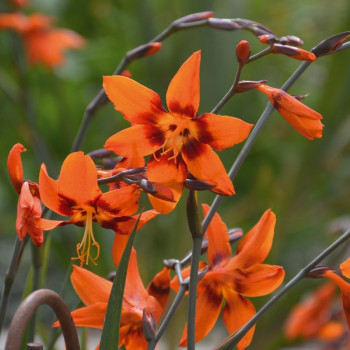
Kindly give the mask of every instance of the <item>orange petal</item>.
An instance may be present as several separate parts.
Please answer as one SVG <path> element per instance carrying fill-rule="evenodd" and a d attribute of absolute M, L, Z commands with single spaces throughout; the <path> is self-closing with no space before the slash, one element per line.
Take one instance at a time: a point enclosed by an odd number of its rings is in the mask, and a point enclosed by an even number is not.
<path fill-rule="evenodd" d="M 233 195 L 235 192 L 232 184 L 220 159 L 216 153 L 212 150 L 210 146 L 199 142 L 193 138 L 182 147 L 182 156 L 190 173 L 198 179 L 215 183 L 216 185 L 211 191 L 224 195 Z"/>
<path fill-rule="evenodd" d="M 291 340 L 300 337 L 307 339 L 315 336 L 323 325 L 330 319 L 331 313 L 331 305 L 336 287 L 334 284 L 329 282 L 320 287 L 295 307 L 292 310 L 285 324 L 285 333 L 287 338 Z"/>
<path fill-rule="evenodd" d="M 204 292 L 199 295 L 196 302 L 196 307 L 195 330 L 195 342 L 202 340 L 211 330 L 215 324 L 218 318 L 220 313 L 223 300 L 221 295 L 216 295 L 209 290 L 206 292 Z M 180 347 L 187 347 L 187 324 L 180 340 Z"/>
<path fill-rule="evenodd" d="M 337 284 L 341 291 L 342 302 L 343 304 L 343 308 L 347 322 L 349 328 L 350 330 L 350 284 L 348 283 L 339 276 L 330 270 L 325 273 L 325 276 L 331 279 Z"/>
<path fill-rule="evenodd" d="M 138 208 L 138 201 L 140 194 L 140 190 L 137 185 L 131 185 L 126 187 L 125 187 L 104 193 L 101 196 L 98 200 L 96 204 L 98 209 L 106 212 L 111 215 L 118 216 L 126 216 L 134 214 Z"/>
<path fill-rule="evenodd" d="M 97 303 L 108 303 L 109 297 L 111 290 L 112 286 L 112 282 L 109 281 L 83 268 L 73 265 L 73 271 L 71 275 L 71 280 L 73 287 L 78 295 L 85 305 L 91 305 Z"/>
<path fill-rule="evenodd" d="M 104 324 L 105 315 L 107 307 L 107 303 L 97 303 L 89 306 L 77 309 L 71 312 L 74 324 L 77 326 L 81 326 L 102 329 Z M 58 327 L 60 326 L 59 322 L 53 323 L 53 327 Z"/>
<path fill-rule="evenodd" d="M 224 299 L 226 300 L 226 304 L 224 308 L 222 316 L 226 327 L 230 335 L 239 329 L 248 321 L 255 315 L 255 310 L 254 306 L 251 302 L 230 289 L 224 289 Z M 242 350 L 249 346 L 253 337 L 255 329 L 254 325 L 237 345 L 238 350 Z"/>
<path fill-rule="evenodd" d="M 317 333 L 317 337 L 321 340 L 326 341 L 335 341 L 339 340 L 342 336 L 344 336 L 347 331 L 346 328 L 342 322 L 333 321 L 329 321 L 329 322 L 321 327 Z"/>
<path fill-rule="evenodd" d="M 315 138 L 321 138 L 322 136 L 323 124 L 319 121 L 323 118 L 319 113 L 313 110 L 302 103 L 292 96 L 280 89 L 273 88 L 266 85 L 261 85 L 256 88 L 266 94 L 273 105 L 284 118 L 300 133 L 305 137 L 311 140 Z"/>
<path fill-rule="evenodd" d="M 345 277 L 350 278 L 350 258 L 347 259 L 347 260 L 340 264 L 340 269 L 342 273 Z"/>
<path fill-rule="evenodd" d="M 42 201 L 48 208 L 57 213 L 66 216 L 72 216 L 74 213 L 72 209 L 70 208 L 69 203 L 58 195 L 58 182 L 54 180 L 48 175 L 45 164 L 42 164 L 40 171 L 39 178 L 40 197 Z"/>
<path fill-rule="evenodd" d="M 139 217 L 139 214 L 138 214 L 131 217 L 124 217 L 116 218 L 115 226 L 114 228 L 110 227 L 108 227 L 113 229 L 118 233 L 124 235 L 130 235 Z M 143 227 L 146 223 L 155 217 L 159 214 L 157 211 L 153 210 L 147 210 L 149 211 L 142 212 L 141 217 L 138 224 L 137 230 L 138 230 Z"/>
<path fill-rule="evenodd" d="M 177 204 L 182 194 L 187 174 L 186 164 L 180 158 L 168 160 L 169 156 L 165 154 L 158 159 L 152 156 L 147 166 L 147 177 L 149 181 L 161 184 L 170 189 L 173 193 L 174 202 L 162 200 L 153 196 L 149 195 L 149 199 L 153 207 L 161 214 L 166 214 L 173 210 Z"/>
<path fill-rule="evenodd" d="M 123 76 L 103 76 L 103 86 L 108 97 L 113 103 L 116 109 L 122 113 L 125 119 L 129 120 L 133 124 L 156 124 L 166 112 L 162 106 L 161 100 L 158 94 L 133 80 Z"/>
<path fill-rule="evenodd" d="M 232 278 L 234 285 L 234 289 L 240 294 L 244 296 L 251 297 L 256 297 L 266 295 L 270 293 L 280 286 L 284 279 L 285 273 L 282 267 L 278 266 L 262 264 L 256 264 L 244 270 L 239 270 L 239 269 L 232 271 Z"/>
<path fill-rule="evenodd" d="M 247 138 L 253 125 L 245 122 L 237 118 L 217 115 L 210 113 L 205 113 L 198 118 L 194 119 L 194 130 L 195 136 L 200 142 L 208 144 L 216 150 L 222 150 L 235 145 L 241 142 Z"/>
<path fill-rule="evenodd" d="M 105 148 L 114 152 L 115 153 L 124 157 L 130 158 L 134 157 L 139 158 L 151 154 L 159 147 L 164 143 L 164 136 L 163 132 L 159 129 L 153 126 L 149 125 L 134 125 L 115 134 L 108 139 L 107 140 L 104 146 Z"/>
<path fill-rule="evenodd" d="M 4 13 L 0 14 L 0 29 L 11 29 L 15 30 L 20 33 L 22 33 L 26 30 L 27 30 L 30 25 L 30 21 L 29 18 L 21 14 L 17 13 L 9 13 L 5 14 Z"/>
<path fill-rule="evenodd" d="M 64 198 L 72 203 L 72 205 L 77 205 L 81 206 L 85 205 L 90 206 L 94 204 L 98 197 L 100 197 L 102 193 L 97 183 L 97 171 L 94 163 L 90 156 L 84 156 L 83 152 L 76 152 L 68 155 L 62 165 L 58 183 L 58 190 L 59 196 Z"/>
<path fill-rule="evenodd" d="M 113 261 L 115 266 L 118 267 L 121 258 L 128 240 L 129 238 L 129 236 L 116 233 L 115 234 L 113 244 L 112 253 Z"/>
<path fill-rule="evenodd" d="M 26 150 L 22 144 L 18 143 L 12 147 L 12 148 L 9 153 L 7 163 L 10 178 L 13 185 L 18 194 L 21 192 L 21 188 L 24 180 L 23 177 L 23 169 L 22 164 L 21 157 L 20 153 L 26 151 Z"/>
<path fill-rule="evenodd" d="M 166 267 L 164 267 L 158 274 L 157 273 L 148 286 L 147 289 L 148 294 L 152 296 L 157 300 L 161 307 L 163 311 L 168 301 L 170 292 L 170 270 Z"/>
<path fill-rule="evenodd" d="M 223 261 L 227 261 L 231 256 L 231 247 L 229 242 L 229 238 L 227 228 L 225 224 L 217 213 L 215 213 L 207 230 L 206 233 L 208 237 L 208 260 L 210 266 L 219 265 Z M 203 213 L 205 217 L 206 216 L 210 208 L 207 204 L 202 204 Z"/>
<path fill-rule="evenodd" d="M 169 110 L 176 115 L 183 115 L 191 118 L 195 117 L 199 106 L 200 98 L 200 79 L 199 75 L 200 71 L 201 51 L 197 51 L 188 58 L 183 64 L 170 82 L 166 95 L 166 99 Z"/>
<path fill-rule="evenodd" d="M 263 262 L 269 253 L 273 242 L 274 231 L 276 219 L 275 215 L 269 208 L 263 215 L 258 222 L 244 237 L 240 242 L 237 248 L 237 254 L 230 261 L 227 266 L 227 268 L 238 268 L 245 269 L 256 264 Z"/>

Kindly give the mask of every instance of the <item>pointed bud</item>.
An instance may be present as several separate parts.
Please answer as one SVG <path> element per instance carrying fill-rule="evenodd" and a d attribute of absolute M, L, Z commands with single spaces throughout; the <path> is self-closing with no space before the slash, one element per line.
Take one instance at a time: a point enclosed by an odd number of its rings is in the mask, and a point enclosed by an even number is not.
<path fill-rule="evenodd" d="M 334 271 L 333 269 L 327 266 L 317 266 L 315 267 L 309 271 L 306 277 L 311 278 L 321 278 L 325 277 L 326 272 L 330 271 Z"/>
<path fill-rule="evenodd" d="M 249 42 L 245 40 L 241 40 L 236 47 L 236 56 L 239 63 L 242 66 L 248 63 L 251 51 L 250 48 Z"/>
<path fill-rule="evenodd" d="M 149 193 L 152 195 L 157 198 L 168 201 L 172 202 L 176 202 L 174 199 L 174 195 L 172 191 L 167 187 L 165 185 L 152 182 L 150 182 L 155 190 L 157 192 L 153 193 Z"/>
<path fill-rule="evenodd" d="M 127 52 L 126 56 L 128 61 L 131 62 L 137 59 L 153 55 L 161 49 L 161 43 L 159 42 L 154 42 L 142 45 L 141 45 L 132 50 Z"/>
<path fill-rule="evenodd" d="M 119 75 L 126 77 L 131 78 L 132 76 L 131 72 L 129 70 L 125 70 Z"/>
<path fill-rule="evenodd" d="M 229 19 L 223 19 L 213 18 L 209 18 L 208 21 L 208 25 L 213 28 L 222 30 L 231 31 L 239 29 L 240 29 L 243 27 Z"/>
<path fill-rule="evenodd" d="M 185 181 L 185 187 L 191 190 L 209 190 L 216 186 L 214 184 L 207 181 L 201 180 L 191 179 L 187 178 Z"/>
<path fill-rule="evenodd" d="M 255 89 L 257 89 L 259 86 L 264 85 L 266 84 L 266 80 L 262 80 L 258 81 L 240 81 L 238 84 L 236 91 L 237 93 L 241 93 Z"/>
<path fill-rule="evenodd" d="M 144 309 L 142 319 L 143 331 L 145 339 L 149 342 L 155 339 L 156 333 L 156 323 L 153 315 L 150 309 Z"/>
<path fill-rule="evenodd" d="M 265 44 L 271 44 L 269 45 L 276 43 L 278 41 L 277 37 L 273 34 L 265 34 L 258 36 L 259 41 Z"/>
<path fill-rule="evenodd" d="M 240 25 L 244 28 L 246 28 L 250 30 L 256 35 L 258 36 L 266 34 L 274 34 L 271 30 L 260 23 L 253 21 L 245 19 L 235 19 L 234 21 Z"/>
<path fill-rule="evenodd" d="M 203 11 L 205 12 L 200 12 L 191 14 L 180 18 L 174 21 L 171 26 L 174 27 L 179 27 L 182 25 L 180 24 L 195 22 L 207 19 L 213 17 L 213 12 L 211 11 Z"/>
<path fill-rule="evenodd" d="M 295 36 L 291 35 L 286 35 L 288 36 L 282 36 L 279 40 L 279 42 L 283 45 L 299 46 L 303 45 L 304 42 L 299 38 Z"/>
<path fill-rule="evenodd" d="M 322 41 L 315 47 L 311 50 L 317 57 L 323 56 L 334 52 L 350 37 L 350 31 L 346 31 L 346 32 L 339 33 Z"/>
<path fill-rule="evenodd" d="M 308 51 L 298 48 L 291 46 L 278 44 L 274 44 L 273 46 L 273 50 L 272 52 L 276 54 L 282 54 L 286 55 L 295 59 L 306 61 L 314 61 L 317 57 L 312 53 Z"/>

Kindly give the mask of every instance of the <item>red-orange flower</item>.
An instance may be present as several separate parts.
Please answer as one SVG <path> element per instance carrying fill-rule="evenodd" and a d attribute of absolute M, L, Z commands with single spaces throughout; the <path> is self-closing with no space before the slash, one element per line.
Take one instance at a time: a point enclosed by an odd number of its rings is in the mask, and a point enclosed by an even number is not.
<path fill-rule="evenodd" d="M 11 181 L 15 189 L 19 196 L 17 208 L 16 230 L 20 241 L 25 237 L 28 232 L 33 242 L 37 247 L 41 246 L 44 240 L 43 234 L 43 230 L 50 230 L 56 227 L 61 223 L 60 221 L 48 220 L 41 218 L 42 213 L 40 197 L 38 184 L 31 181 L 24 181 L 21 157 L 20 153 L 26 151 L 23 145 L 17 143 L 12 148 L 8 157 L 8 169 Z"/>
<path fill-rule="evenodd" d="M 285 274 L 282 267 L 262 264 L 271 249 L 273 239 L 275 223 L 275 215 L 271 210 L 267 210 L 256 225 L 248 232 L 238 246 L 236 255 L 231 258 L 231 247 L 229 241 L 229 237 L 226 226 L 219 216 L 215 214 L 207 231 L 208 243 L 208 254 L 209 270 L 198 283 L 198 292 L 196 318 L 196 342 L 205 337 L 213 327 L 219 315 L 224 298 L 226 302 L 223 312 L 223 319 L 226 327 L 231 334 L 244 325 L 255 313 L 255 309 L 253 305 L 246 297 L 262 296 L 272 292 L 282 283 Z M 254 332 L 253 327 L 238 344 L 238 350 L 246 348 L 251 342 Z M 186 346 L 187 342 L 186 328 L 180 342 L 180 346 Z M 171 284 L 174 289 L 178 290 L 178 281 L 176 277 Z M 188 277 L 190 268 L 183 270 L 183 277 Z M 203 205 L 204 215 L 208 212 L 209 206 Z M 205 267 L 203 262 L 199 268 Z"/>
<path fill-rule="evenodd" d="M 127 120 L 131 122 L 131 127 L 119 132 L 111 137 L 106 142 L 105 147 L 124 157 L 152 155 L 147 167 L 147 177 L 150 181 L 163 184 L 173 191 L 175 202 L 166 202 L 150 196 L 150 201 L 159 212 L 166 213 L 174 208 L 182 193 L 187 174 L 187 170 L 198 179 L 208 181 L 216 185 L 212 191 L 226 195 L 234 195 L 234 188 L 218 156 L 212 149 L 221 150 L 243 141 L 249 133 L 252 125 L 236 118 L 208 113 L 197 116 L 200 97 L 199 73 L 201 54 L 199 50 L 191 56 L 181 67 L 172 80 L 169 85 L 166 96 L 169 113 L 164 109 L 160 98 L 157 93 L 130 79 L 120 76 L 110 76 L 104 77 L 104 87 L 108 97 Z"/>
<path fill-rule="evenodd" d="M 67 29 L 56 29 L 52 28 L 52 18 L 38 14 L 34 14 L 28 17 L 22 14 L 16 13 L 11 13 L 7 14 L 0 14 L 0 29 L 12 29 L 18 32 L 23 38 L 27 56 L 30 64 L 41 63 L 49 67 L 53 67 L 62 64 L 65 58 L 63 53 L 66 48 L 79 49 L 84 45 L 85 41 L 79 34 Z"/>
<path fill-rule="evenodd" d="M 144 309 L 147 314 L 151 314 L 157 322 L 163 312 L 169 296 L 170 272 L 165 268 L 154 277 L 147 290 L 145 288 L 139 275 L 137 264 L 136 250 L 132 250 L 129 263 L 124 293 L 121 319 L 119 348 L 124 345 L 127 350 L 146 350 L 148 344 L 143 333 L 142 319 Z M 74 265 L 71 279 L 74 289 L 86 306 L 72 312 L 73 321 L 77 326 L 81 326 L 97 328 L 103 328 L 104 320 L 110 293 L 112 286 L 112 282 L 104 279 L 87 270 Z M 60 326 L 57 321 L 54 326 Z"/>
<path fill-rule="evenodd" d="M 288 339 L 294 339 L 297 337 L 301 337 L 305 339 L 316 338 L 320 337 L 325 333 L 325 329 L 329 329 L 329 324 L 331 320 L 332 309 L 331 308 L 333 298 L 335 294 L 336 286 L 332 283 L 326 283 L 320 287 L 294 308 L 288 318 L 285 327 L 285 333 Z M 333 336 L 339 336 L 338 332 L 333 332 Z M 335 331 L 334 324 L 331 324 Z"/>
<path fill-rule="evenodd" d="M 89 156 L 84 156 L 83 152 L 76 152 L 69 155 L 62 164 L 60 175 L 57 181 L 48 176 L 44 163 L 40 172 L 39 181 L 42 201 L 49 208 L 60 215 L 72 217 L 65 224 L 71 223 L 80 226 L 85 226 L 85 231 L 81 243 L 77 245 L 77 254 L 82 263 L 88 264 L 89 260 L 94 263 L 99 253 L 99 245 L 95 240 L 92 228 L 92 223 L 96 222 L 104 228 L 111 229 L 120 234 L 126 235 L 130 234 L 137 220 L 138 216 L 130 217 L 138 210 L 138 205 L 139 191 L 137 185 L 132 185 L 104 193 L 99 188 L 97 182 L 97 170 L 95 164 Z M 137 228 L 142 227 L 145 223 L 158 214 L 155 210 L 150 210 L 142 214 Z M 97 250 L 97 254 L 96 258 L 92 257 L 90 251 L 91 245 L 95 246 Z"/>
<path fill-rule="evenodd" d="M 321 122 L 322 116 L 317 112 L 308 107 L 292 96 L 280 89 L 274 88 L 267 85 L 261 85 L 256 88 L 267 95 L 271 103 L 284 118 L 301 134 L 305 137 L 311 140 L 315 138 L 321 138 L 322 136 L 323 125 Z"/>

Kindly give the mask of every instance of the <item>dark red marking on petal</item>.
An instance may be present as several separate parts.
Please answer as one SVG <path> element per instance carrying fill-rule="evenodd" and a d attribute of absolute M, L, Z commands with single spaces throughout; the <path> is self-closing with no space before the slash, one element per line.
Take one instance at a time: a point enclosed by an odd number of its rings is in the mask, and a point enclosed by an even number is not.
<path fill-rule="evenodd" d="M 177 113 L 177 114 L 191 118 L 195 117 L 196 113 L 196 111 L 192 105 L 189 105 L 183 108 L 181 108 L 179 103 L 177 102 L 170 102 L 168 108 L 169 106 L 169 110 L 170 110 Z"/>

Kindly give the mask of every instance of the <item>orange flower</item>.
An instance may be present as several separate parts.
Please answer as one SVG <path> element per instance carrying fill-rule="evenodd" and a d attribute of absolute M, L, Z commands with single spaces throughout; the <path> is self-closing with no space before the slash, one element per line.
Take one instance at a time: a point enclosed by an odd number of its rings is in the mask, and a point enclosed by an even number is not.
<path fill-rule="evenodd" d="M 299 336 L 305 339 L 315 338 L 324 332 L 324 327 L 328 327 L 329 322 L 331 319 L 331 306 L 333 297 L 335 293 L 335 285 L 331 283 L 328 283 L 323 285 L 294 308 L 288 318 L 285 327 L 285 333 L 288 339 L 294 339 Z"/>
<path fill-rule="evenodd" d="M 62 222 L 60 221 L 48 220 L 41 218 L 42 213 L 39 190 L 39 187 L 37 183 L 30 181 L 24 181 L 22 163 L 20 153 L 26 151 L 23 145 L 17 143 L 12 148 L 8 157 L 8 169 L 11 181 L 16 191 L 19 195 L 17 210 L 16 230 L 20 241 L 25 237 L 28 232 L 33 242 L 37 247 L 41 246 L 44 240 L 43 234 L 43 230 L 50 230 L 58 226 Z"/>
<path fill-rule="evenodd" d="M 315 138 L 321 138 L 322 136 L 323 125 L 321 122 L 322 116 L 318 113 L 305 105 L 298 100 L 281 89 L 274 88 L 267 85 L 261 85 L 256 88 L 267 95 L 271 103 L 284 118 L 301 134 L 305 137 L 311 140 Z"/>
<path fill-rule="evenodd" d="M 125 285 L 121 319 L 119 348 L 124 345 L 127 350 L 146 350 L 148 345 L 143 333 L 142 319 L 144 309 L 147 314 L 152 315 L 157 323 L 164 310 L 169 295 L 170 271 L 165 268 L 155 276 L 147 290 L 145 289 L 140 277 L 137 265 L 137 260 L 136 251 L 133 249 L 131 253 Z M 112 282 L 104 279 L 87 270 L 74 265 L 71 279 L 74 289 L 86 306 L 72 312 L 73 321 L 78 326 L 92 327 L 102 329 L 110 293 L 112 286 Z M 56 327 L 60 325 L 57 321 L 53 326 Z"/>
<path fill-rule="evenodd" d="M 84 156 L 83 152 L 76 152 L 69 155 L 63 163 L 58 181 L 53 180 L 47 173 L 44 163 L 41 168 L 39 179 L 42 201 L 49 208 L 60 215 L 71 216 L 71 220 L 64 222 L 86 227 L 81 243 L 77 245 L 77 254 L 82 263 L 88 264 L 90 259 L 94 264 L 99 254 L 99 245 L 95 240 L 92 228 L 92 222 L 98 222 L 99 225 L 105 228 L 111 229 L 120 234 L 126 235 L 130 234 L 139 216 L 129 217 L 138 210 L 139 191 L 137 185 L 132 185 L 104 193 L 99 188 L 97 182 L 97 171 L 94 163 L 89 156 Z M 143 213 L 139 222 L 138 228 L 142 227 L 145 223 L 158 214 L 155 210 L 151 210 Z M 95 246 L 97 250 L 97 255 L 94 259 L 90 254 L 91 245 Z"/>
<path fill-rule="evenodd" d="M 149 181 L 163 184 L 173 191 L 175 202 L 166 202 L 150 196 L 150 200 L 155 209 L 162 213 L 168 213 L 174 208 L 182 193 L 188 170 L 196 179 L 208 181 L 215 184 L 213 191 L 225 195 L 234 195 L 234 188 L 218 156 L 212 149 L 222 150 L 244 140 L 250 132 L 252 125 L 236 118 L 208 113 L 197 116 L 200 98 L 199 87 L 199 74 L 201 54 L 199 50 L 191 56 L 181 67 L 172 80 L 168 88 L 166 97 L 169 113 L 163 108 L 160 97 L 155 92 L 132 80 L 121 76 L 110 76 L 104 77 L 104 88 L 108 97 L 127 120 L 131 122 L 131 127 L 119 132 L 111 137 L 106 141 L 105 147 L 124 157 L 152 155 L 147 167 L 147 177 Z"/>
<path fill-rule="evenodd" d="M 38 14 L 35 14 L 28 17 L 18 13 L 10 13 L 8 14 L 0 14 L 0 29 L 12 29 L 18 32 L 23 38 L 25 47 L 29 62 L 32 64 L 41 63 L 49 67 L 57 66 L 63 63 L 65 58 L 64 59 L 63 51 L 68 48 L 79 49 L 84 45 L 85 41 L 79 34 L 67 29 L 52 29 L 52 18 Z"/>
<path fill-rule="evenodd" d="M 198 291 L 196 319 L 196 332 L 195 341 L 199 341 L 209 333 L 218 318 L 224 298 L 226 302 L 223 312 L 223 319 L 226 327 L 230 333 L 237 331 L 256 313 L 253 304 L 246 297 L 262 296 L 271 293 L 282 283 L 285 274 L 282 267 L 262 264 L 271 249 L 273 239 L 275 222 L 275 215 L 271 210 L 267 210 L 256 225 L 248 232 L 238 246 L 236 255 L 231 258 L 231 247 L 229 243 L 229 237 L 226 226 L 219 216 L 215 214 L 207 231 L 208 241 L 208 257 L 209 267 L 208 271 L 198 283 Z M 254 333 L 253 327 L 238 344 L 238 349 L 242 350 L 250 344 Z M 186 328 L 179 345 L 184 347 L 187 343 Z M 176 277 L 170 284 L 176 291 L 179 286 Z M 189 268 L 183 270 L 183 277 L 189 276 Z M 204 215 L 208 212 L 209 206 L 203 205 Z M 206 264 L 202 262 L 200 268 L 204 268 Z"/>

